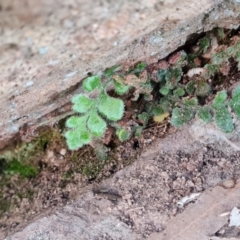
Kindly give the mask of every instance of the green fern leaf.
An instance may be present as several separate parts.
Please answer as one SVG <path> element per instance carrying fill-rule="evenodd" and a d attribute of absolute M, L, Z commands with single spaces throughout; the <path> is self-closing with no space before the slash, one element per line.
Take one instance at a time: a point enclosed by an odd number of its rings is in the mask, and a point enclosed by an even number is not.
<path fill-rule="evenodd" d="M 212 115 L 210 111 L 210 108 L 208 107 L 203 107 L 199 109 L 197 115 L 197 117 L 206 123 L 210 123 L 212 119 Z"/>
<path fill-rule="evenodd" d="M 173 126 L 180 127 L 189 121 L 194 117 L 194 113 L 193 110 L 186 108 L 174 108 L 172 112 L 172 116 L 170 121 Z"/>
<path fill-rule="evenodd" d="M 129 73 L 137 73 L 135 74 L 142 72 L 146 67 L 146 63 L 142 62 L 140 63 L 138 63 L 134 68 L 129 71 Z"/>
<path fill-rule="evenodd" d="M 65 134 L 65 136 L 67 140 L 67 144 L 70 150 L 75 150 L 82 147 L 85 144 L 89 144 L 91 141 L 91 136 L 89 132 L 87 130 L 85 126 L 80 126 L 74 130 L 68 131 Z"/>
<path fill-rule="evenodd" d="M 226 34 L 224 32 L 223 28 L 218 28 L 217 31 L 217 33 L 220 38 L 221 40 L 222 38 L 222 40 L 226 38 Z"/>
<path fill-rule="evenodd" d="M 96 76 L 92 76 L 87 78 L 83 81 L 83 87 L 84 91 L 89 92 L 91 92 L 98 88 L 101 88 L 101 84 L 100 77 L 98 75 L 94 75 Z"/>
<path fill-rule="evenodd" d="M 144 94 L 144 99 L 145 101 L 149 101 L 153 100 L 153 98 L 151 94 Z"/>
<path fill-rule="evenodd" d="M 190 81 L 186 84 L 185 88 L 186 92 L 190 95 L 193 95 L 195 93 L 196 83 L 195 81 Z"/>
<path fill-rule="evenodd" d="M 232 132 L 234 128 L 232 116 L 231 115 L 226 107 L 227 106 L 222 106 L 221 108 L 217 108 L 215 109 L 215 113 L 214 120 L 216 124 L 222 131 L 227 133 Z"/>
<path fill-rule="evenodd" d="M 221 108 L 225 106 L 225 102 L 227 98 L 227 94 L 225 90 L 218 92 L 215 97 L 212 104 L 212 107 L 216 109 L 219 108 Z"/>
<path fill-rule="evenodd" d="M 209 47 L 210 45 L 210 41 L 209 37 L 205 37 L 201 39 L 200 39 L 198 43 L 200 48 L 200 51 L 203 51 L 205 53 Z"/>
<path fill-rule="evenodd" d="M 234 57 L 236 53 L 236 51 L 235 46 L 232 46 L 228 47 L 226 51 L 229 56 Z"/>
<path fill-rule="evenodd" d="M 230 101 L 230 105 L 233 110 L 236 114 L 238 119 L 240 119 L 240 85 L 238 85 L 233 91 L 232 96 L 232 100 Z"/>
<path fill-rule="evenodd" d="M 71 150 L 78 150 L 76 149 L 80 148 L 84 145 L 83 142 L 80 141 L 80 136 L 78 132 L 76 131 L 67 131 L 65 134 L 66 139 L 68 147 Z"/>
<path fill-rule="evenodd" d="M 168 69 L 162 69 L 160 70 L 159 70 L 157 74 L 157 78 L 158 78 L 160 83 L 162 83 L 166 82 L 166 79 L 169 78 L 168 76 L 170 73 Z"/>
<path fill-rule="evenodd" d="M 162 107 L 161 107 L 157 105 L 158 106 L 154 106 L 151 110 L 151 115 L 156 116 L 160 115 L 165 113 L 165 112 Z"/>
<path fill-rule="evenodd" d="M 173 68 L 170 72 L 170 78 L 169 80 L 175 83 L 180 81 L 182 76 L 182 69 L 180 68 Z"/>
<path fill-rule="evenodd" d="M 197 84 L 197 86 L 195 94 L 200 97 L 207 97 L 211 91 L 211 89 L 210 85 L 205 82 L 199 82 L 201 83 Z"/>
<path fill-rule="evenodd" d="M 104 76 L 109 77 L 113 76 L 114 75 L 116 71 L 120 70 L 122 68 L 119 66 L 114 66 L 108 69 L 104 72 Z"/>
<path fill-rule="evenodd" d="M 236 45 L 233 45 L 229 47 L 228 47 L 226 51 L 229 55 L 230 56 L 235 58 L 237 55 L 238 53 L 239 55 L 240 49 L 240 41 L 239 41 L 234 44 Z"/>
<path fill-rule="evenodd" d="M 187 62 L 188 62 L 190 67 L 194 68 L 198 67 L 197 66 L 194 61 L 196 59 L 197 55 L 198 54 L 188 54 L 187 57 Z"/>
<path fill-rule="evenodd" d="M 219 70 L 220 66 L 221 65 L 215 64 L 206 64 L 205 67 L 207 69 L 207 73 L 203 76 L 206 78 L 208 78 L 212 76 Z"/>
<path fill-rule="evenodd" d="M 183 98 L 183 104 L 187 107 L 193 107 L 198 105 L 198 99 L 194 97 L 189 99 L 187 98 Z"/>
<path fill-rule="evenodd" d="M 74 130 L 79 133 L 80 139 L 80 141 L 84 144 L 89 144 L 91 141 L 91 135 L 85 126 L 80 126 Z"/>
<path fill-rule="evenodd" d="M 143 62 L 139 63 L 138 63 L 135 69 L 140 72 L 144 70 L 146 68 L 147 64 Z"/>
<path fill-rule="evenodd" d="M 104 133 L 106 129 L 107 125 L 105 121 L 96 113 L 92 113 L 92 115 L 91 113 L 87 122 L 87 126 L 91 133 L 96 136 L 99 137 L 101 137 Z"/>
<path fill-rule="evenodd" d="M 166 85 L 162 87 L 159 91 L 163 96 L 165 96 L 169 94 L 170 90 L 170 88 Z"/>
<path fill-rule="evenodd" d="M 127 130 L 123 129 L 118 129 L 116 132 L 116 134 L 121 142 L 123 142 L 129 139 L 130 138 L 130 134 Z"/>
<path fill-rule="evenodd" d="M 140 114 L 139 113 L 138 118 L 144 125 L 147 124 L 147 123 L 149 119 L 149 114 L 148 114 L 145 112 L 144 112 Z"/>
<path fill-rule="evenodd" d="M 176 88 L 173 92 L 174 95 L 178 97 L 181 97 L 185 95 L 185 92 L 183 88 L 181 87 L 177 87 L 179 88 Z"/>
<path fill-rule="evenodd" d="M 228 60 L 229 56 L 230 57 L 228 53 L 224 51 L 219 51 L 221 52 L 215 53 L 213 54 L 212 61 L 213 64 L 217 64 L 219 65 L 223 63 Z"/>
<path fill-rule="evenodd" d="M 80 117 L 78 116 L 71 116 L 71 117 L 67 119 L 66 124 L 67 127 L 70 128 L 75 128 L 79 126 L 85 125 L 86 127 L 86 124 L 87 116 Z"/>
<path fill-rule="evenodd" d="M 72 99 L 72 101 L 74 104 L 72 108 L 75 111 L 80 113 L 84 113 L 88 111 L 95 102 L 94 100 L 90 99 L 82 94 L 81 94 L 74 96 Z"/>
<path fill-rule="evenodd" d="M 142 134 L 142 132 L 144 128 L 143 126 L 139 126 L 135 128 L 135 137 L 140 137 Z"/>
<path fill-rule="evenodd" d="M 170 112 L 175 103 L 175 102 L 174 100 L 169 97 L 171 96 L 164 96 L 166 97 L 161 98 L 159 104 L 164 111 L 165 112 Z"/>
<path fill-rule="evenodd" d="M 122 95 L 128 92 L 129 88 L 129 86 L 122 84 L 114 80 L 114 90 L 115 90 L 117 94 Z"/>
<path fill-rule="evenodd" d="M 120 120 L 123 116 L 124 112 L 124 105 L 123 100 L 110 97 L 108 95 L 104 95 L 98 107 L 98 111 L 109 120 L 116 121 Z"/>

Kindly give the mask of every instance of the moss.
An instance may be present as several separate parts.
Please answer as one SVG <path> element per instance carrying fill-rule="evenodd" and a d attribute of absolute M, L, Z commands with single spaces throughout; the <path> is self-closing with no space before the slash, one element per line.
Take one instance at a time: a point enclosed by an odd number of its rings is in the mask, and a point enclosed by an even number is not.
<path fill-rule="evenodd" d="M 16 159 L 14 159 L 10 162 L 9 162 L 5 168 L 4 174 L 18 174 L 25 178 L 30 178 L 35 177 L 38 171 L 38 170 L 35 165 L 34 167 L 31 166 L 26 164 L 22 164 L 21 162 Z"/>
<path fill-rule="evenodd" d="M 97 164 L 94 164 L 91 163 L 87 164 L 87 165 L 83 167 L 82 174 L 89 178 L 96 178 L 100 172 L 102 168 L 102 167 Z"/>
<path fill-rule="evenodd" d="M 74 169 L 74 171 L 80 173 L 90 179 L 95 179 L 99 174 L 101 172 L 105 165 L 109 163 L 110 159 L 109 159 L 102 161 L 97 157 L 96 158 L 96 153 L 95 153 L 93 148 L 89 146 L 85 146 L 84 148 L 72 153 L 71 160 L 73 164 L 72 169 Z"/>
<path fill-rule="evenodd" d="M 24 188 L 19 190 L 15 188 L 12 184 L 13 175 L 16 175 L 15 180 L 15 184 L 20 187 L 26 180 L 26 178 L 33 178 L 37 176 L 40 170 L 38 163 L 38 157 L 44 154 L 46 150 L 49 145 L 55 143 L 64 142 L 63 138 L 57 130 L 52 130 L 46 129 L 40 132 L 39 136 L 29 143 L 21 143 L 14 147 L 16 148 L 9 149 L 5 151 L 0 154 L 0 218 L 6 212 L 18 205 L 18 199 L 28 198 L 26 199 L 33 200 L 34 195 L 34 191 L 30 188 Z M 4 197 L 4 189 L 11 189 L 15 191 L 14 197 Z"/>
<path fill-rule="evenodd" d="M 13 149 L 3 152 L 0 156 L 0 177 L 2 173 L 3 174 L 18 174 L 25 178 L 31 178 L 36 176 L 39 171 L 38 163 L 39 162 L 35 161 L 37 155 L 42 154 L 45 152 L 49 144 L 55 141 L 59 141 L 63 140 L 61 134 L 56 130 L 49 131 L 49 129 L 41 132 L 38 137 L 29 143 L 22 143 L 17 146 Z"/>

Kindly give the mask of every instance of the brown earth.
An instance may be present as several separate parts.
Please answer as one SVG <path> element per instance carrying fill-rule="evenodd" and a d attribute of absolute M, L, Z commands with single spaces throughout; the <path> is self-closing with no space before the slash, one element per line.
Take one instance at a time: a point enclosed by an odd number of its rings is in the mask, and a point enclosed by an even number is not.
<path fill-rule="evenodd" d="M 240 174 L 239 163 L 239 153 L 234 151 L 223 141 L 219 141 L 218 137 L 209 135 L 209 141 L 205 140 L 204 144 L 198 141 L 191 133 L 195 130 L 200 128 L 199 122 L 195 122 L 161 140 L 157 140 L 145 150 L 139 159 L 130 166 L 119 171 L 112 177 L 98 184 L 90 185 L 86 188 L 81 190 L 82 194 L 76 198 L 72 203 L 71 201 L 62 209 L 49 211 L 37 220 L 28 225 L 28 227 L 18 233 L 6 239 L 45 239 L 146 239 L 152 232 L 161 232 L 167 225 L 170 219 L 184 211 L 185 210 L 177 207 L 177 202 L 183 197 L 193 193 L 201 193 L 209 188 L 219 185 L 226 180 L 238 179 Z M 238 228 L 231 232 L 231 236 L 237 237 L 239 233 Z M 20 224 L 19 227 L 12 226 L 12 231 L 20 230 L 24 224 Z M 236 135 L 234 143 L 239 143 L 239 136 Z M 230 234 L 225 230 L 226 236 Z M 215 129 L 210 125 L 209 129 Z"/>

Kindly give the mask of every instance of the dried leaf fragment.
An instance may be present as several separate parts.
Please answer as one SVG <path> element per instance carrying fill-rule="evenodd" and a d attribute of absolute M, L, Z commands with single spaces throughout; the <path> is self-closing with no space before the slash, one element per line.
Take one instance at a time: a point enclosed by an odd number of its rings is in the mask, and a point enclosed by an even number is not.
<path fill-rule="evenodd" d="M 206 69 L 204 68 L 193 68 L 189 70 L 186 75 L 190 78 L 191 78 L 195 75 L 201 75 L 205 73 L 206 73 Z"/>
<path fill-rule="evenodd" d="M 169 113 L 167 112 L 162 114 L 161 114 L 153 117 L 154 122 L 161 123 L 165 120 L 163 119 L 166 119 L 169 115 Z"/>

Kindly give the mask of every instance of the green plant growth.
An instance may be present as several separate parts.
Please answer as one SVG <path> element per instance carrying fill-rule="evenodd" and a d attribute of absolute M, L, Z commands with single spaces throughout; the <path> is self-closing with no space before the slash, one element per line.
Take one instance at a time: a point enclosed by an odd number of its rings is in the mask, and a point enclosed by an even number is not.
<path fill-rule="evenodd" d="M 130 137 L 130 133 L 125 129 L 117 129 L 116 134 L 121 142 L 123 142 L 129 139 Z"/>
<path fill-rule="evenodd" d="M 217 126 L 224 132 L 228 133 L 233 131 L 234 127 L 233 121 L 233 117 L 229 111 L 230 106 L 235 113 L 239 120 L 240 118 L 240 106 L 239 102 L 240 98 L 240 84 L 233 90 L 232 98 L 228 102 L 228 96 L 225 90 L 217 93 L 211 105 L 202 107 L 196 104 L 196 102 L 191 104 L 185 102 L 185 106 L 178 107 L 173 109 L 172 113 L 171 122 L 172 125 L 179 127 L 186 123 L 193 118 L 196 114 L 198 118 L 202 120 L 206 123 L 211 123 L 212 118 Z"/>
<path fill-rule="evenodd" d="M 97 75 L 86 78 L 83 82 L 83 86 L 82 86 L 84 93 L 79 94 L 73 97 L 72 100 L 73 105 L 72 109 L 78 114 L 70 117 L 66 122 L 66 126 L 70 129 L 64 133 L 67 140 L 67 144 L 70 150 L 75 150 L 81 147 L 86 144 L 90 144 L 94 139 L 102 137 L 107 129 L 107 125 L 109 121 L 115 122 L 119 120 L 123 117 L 124 111 L 124 102 L 120 99 L 109 96 L 107 89 L 112 84 L 114 89 L 117 94 L 121 95 L 127 93 L 130 87 L 121 82 L 111 78 L 117 68 L 106 70 L 104 77 L 105 77 L 105 82 L 101 82 L 100 76 Z M 122 136 L 122 131 L 117 130 L 118 134 L 117 135 Z M 119 135 L 119 131 L 121 134 Z"/>
<path fill-rule="evenodd" d="M 229 47 L 223 46 L 216 52 L 212 54 L 212 58 L 204 67 L 203 76 L 193 79 L 188 79 L 187 84 L 183 84 L 182 78 L 184 68 L 193 67 L 194 59 L 199 55 L 207 52 L 211 46 L 210 34 L 199 40 L 197 52 L 187 55 L 183 50 L 180 56 L 176 54 L 172 60 L 171 67 L 164 69 L 160 69 L 157 74 L 158 82 L 154 84 L 159 86 L 160 101 L 155 105 L 151 101 L 153 98 L 153 85 L 148 75 L 145 63 L 139 63 L 132 69 L 126 73 L 115 75 L 116 71 L 119 71 L 120 67 L 114 67 L 104 72 L 102 79 L 97 75 L 86 78 L 83 82 L 82 86 L 84 93 L 78 94 L 72 98 L 73 108 L 77 115 L 71 117 L 65 122 L 68 129 L 65 133 L 69 149 L 74 150 L 82 147 L 83 145 L 93 143 L 94 140 L 102 137 L 107 129 L 107 125 L 110 125 L 116 129 L 116 134 L 121 142 L 130 138 L 134 131 L 136 136 L 140 136 L 143 129 L 147 124 L 151 116 L 158 116 L 171 114 L 171 124 L 175 126 L 179 127 L 192 119 L 196 116 L 207 124 L 213 120 L 220 129 L 225 132 L 231 132 L 234 128 L 232 116 L 229 111 L 230 107 L 240 120 L 240 86 L 233 90 L 232 98 L 228 97 L 226 91 L 218 92 L 212 104 L 208 106 L 202 106 L 198 103 L 203 101 L 211 94 L 212 89 L 207 80 L 218 72 L 224 64 L 228 62 L 230 58 L 236 60 L 240 70 L 240 41 L 235 39 Z M 141 93 L 144 97 L 144 100 L 150 102 L 151 107 L 136 116 L 137 120 L 143 125 L 134 127 L 131 131 L 120 126 L 117 122 L 123 117 L 124 111 L 124 102 L 119 98 L 110 96 L 108 89 L 112 87 L 117 95 L 122 95 L 128 92 L 132 86 L 134 89 L 134 97 L 130 100 L 137 101 Z M 226 37 L 221 29 L 217 29 L 218 39 L 223 39 Z"/>
<path fill-rule="evenodd" d="M 230 105 L 234 112 L 236 113 L 238 120 L 240 120 L 240 85 L 238 85 L 233 91 L 232 96 L 232 100 L 230 101 Z"/>
<path fill-rule="evenodd" d="M 212 55 L 212 58 L 211 63 L 209 63 L 205 65 L 205 69 L 207 70 L 206 74 L 204 76 L 206 79 L 214 75 L 218 72 L 222 65 L 228 62 L 230 58 L 235 59 L 238 63 L 238 69 L 240 69 L 240 40 L 233 42 L 229 47 L 225 47 L 220 50 Z"/>
<path fill-rule="evenodd" d="M 210 37 L 208 36 L 206 36 L 204 37 L 200 39 L 199 38 L 198 45 L 197 49 L 195 53 L 188 54 L 187 57 L 188 64 L 192 67 L 196 67 L 195 62 L 194 64 L 194 59 L 200 55 L 200 54 L 205 53 L 206 53 L 209 48 L 211 44 Z"/>
<path fill-rule="evenodd" d="M 207 124 L 211 122 L 212 118 L 211 108 L 207 106 L 203 106 L 205 107 L 200 108 L 197 113 L 197 117 Z"/>
<path fill-rule="evenodd" d="M 145 100 L 147 101 L 151 101 L 152 100 L 152 96 L 153 86 L 152 86 L 150 78 L 148 76 L 146 69 L 146 63 L 140 63 L 138 64 L 126 74 L 126 79 L 125 83 L 128 85 L 133 87 L 134 89 L 134 94 L 133 92 L 134 98 L 133 96 L 132 101 L 136 101 L 140 98 L 139 97 L 141 93 L 143 95 Z"/>
<path fill-rule="evenodd" d="M 184 86 L 181 82 L 182 73 L 180 69 L 169 68 L 169 69 L 160 70 L 158 74 L 160 86 L 160 90 L 159 91 L 162 96 L 159 103 L 162 108 L 165 112 L 170 112 L 172 116 L 170 121 L 172 125 L 179 127 L 189 121 L 196 116 L 206 123 L 210 123 L 213 119 L 218 127 L 225 132 L 231 132 L 234 128 L 232 117 L 228 109 L 231 106 L 236 115 L 240 118 L 240 87 L 237 87 L 233 92 L 232 100 L 228 104 L 227 97 L 227 93 L 224 91 L 217 93 L 215 98 L 211 106 L 200 106 L 198 103 L 198 98 L 206 98 L 211 92 L 211 87 L 204 78 L 191 80 Z M 226 48 L 221 52 L 214 54 L 212 59 L 213 64 L 209 64 L 205 66 L 207 70 L 207 76 L 214 75 L 221 66 L 229 57 L 233 57 L 233 54 L 227 54 L 230 48 Z M 206 50 L 208 45 L 206 40 L 203 40 L 201 50 Z M 238 43 L 233 47 L 229 47 L 234 49 L 239 52 Z M 204 44 L 207 46 L 204 48 Z"/>
<path fill-rule="evenodd" d="M 195 95 L 199 97 L 207 97 L 211 92 L 211 86 L 207 83 L 205 79 L 202 78 L 202 79 L 195 81 L 197 80 L 191 80 L 186 84 L 185 88 L 186 92 L 190 95 Z"/>
<path fill-rule="evenodd" d="M 29 143 L 23 143 L 12 150 L 4 151 L 0 156 L 0 175 L 18 175 L 24 178 L 31 178 L 36 176 L 39 171 L 38 161 L 36 161 L 35 156 L 44 152 L 47 146 L 50 142 L 57 141 L 61 140 L 61 135 L 58 131 L 55 130 L 51 131 L 44 131 L 40 133 L 38 137 Z"/>
<path fill-rule="evenodd" d="M 225 62 L 227 62 L 230 57 L 234 58 L 239 61 L 238 57 L 240 56 L 240 41 L 227 48 L 224 48 L 220 51 L 214 54 L 213 55 L 211 63 L 205 65 L 206 73 L 201 79 L 190 80 L 184 87 L 181 83 L 181 70 L 176 71 L 176 69 L 168 69 L 160 70 L 158 74 L 160 85 L 160 92 L 162 96 L 160 99 L 160 106 L 166 111 L 172 114 L 170 121 L 172 125 L 179 127 L 181 126 L 196 116 L 206 123 L 212 122 L 212 118 L 220 129 L 225 132 L 231 132 L 234 128 L 232 116 L 229 111 L 230 106 L 240 120 L 240 86 L 234 89 L 232 98 L 230 102 L 227 101 L 227 93 L 224 91 L 217 93 L 215 98 L 211 106 L 200 106 L 198 103 L 198 98 L 206 98 L 211 92 L 211 86 L 207 83 L 206 79 L 215 74 Z M 208 38 L 204 38 L 199 41 L 199 49 L 197 54 L 206 52 L 210 45 Z"/>
<path fill-rule="evenodd" d="M 14 174 L 18 174 L 25 178 L 28 178 L 35 177 L 37 173 L 37 171 L 36 167 L 32 167 L 31 165 L 23 164 L 19 161 L 17 159 L 13 159 L 7 166 L 5 169 L 4 173 L 7 174 L 13 175 Z"/>

